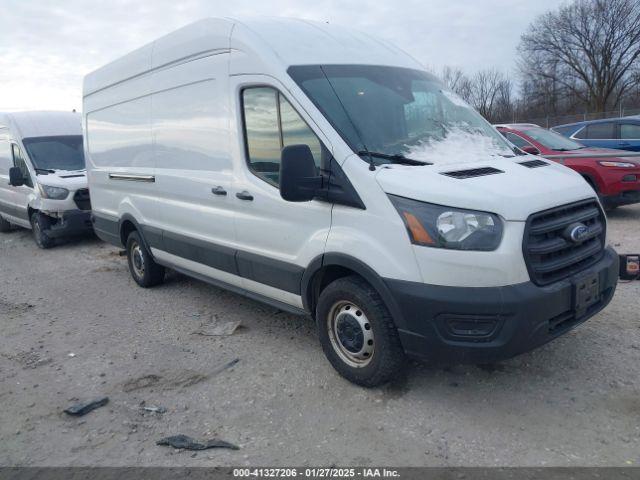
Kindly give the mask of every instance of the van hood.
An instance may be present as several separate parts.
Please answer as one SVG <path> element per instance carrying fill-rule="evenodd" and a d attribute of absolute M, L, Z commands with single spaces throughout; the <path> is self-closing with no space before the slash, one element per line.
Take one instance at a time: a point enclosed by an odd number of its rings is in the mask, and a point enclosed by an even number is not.
<path fill-rule="evenodd" d="M 484 158 L 475 158 L 468 162 L 447 162 L 421 166 L 395 165 L 386 165 L 379 168 L 376 177 L 377 182 L 386 193 L 431 203 L 467 209 L 485 211 L 497 214 L 510 221 L 525 221 L 530 214 L 557 206 L 595 197 L 594 192 L 579 174 L 568 168 L 537 156 L 528 155 L 514 157 L 488 156 Z M 536 160 L 548 164 L 535 168 L 527 167 L 521 163 Z M 488 168 L 497 170 L 490 174 L 476 170 Z M 452 172 L 460 178 L 451 177 Z"/>
<path fill-rule="evenodd" d="M 37 180 L 39 184 L 65 188 L 72 191 L 87 187 L 88 184 L 85 170 L 68 171 L 64 170 L 57 170 L 52 173 L 41 173 L 37 175 Z"/>

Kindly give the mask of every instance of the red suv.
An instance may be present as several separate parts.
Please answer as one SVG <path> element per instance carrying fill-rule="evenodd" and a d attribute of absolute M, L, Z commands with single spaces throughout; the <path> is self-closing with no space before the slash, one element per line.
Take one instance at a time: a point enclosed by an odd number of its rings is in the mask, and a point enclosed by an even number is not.
<path fill-rule="evenodd" d="M 625 158 L 619 150 L 587 147 L 575 141 L 556 133 L 533 124 L 509 124 L 505 125 L 495 125 L 499 132 L 513 144 L 527 153 L 544 156 L 563 155 L 563 158 L 550 158 L 580 173 L 598 194 L 605 209 L 610 210 L 622 205 L 626 205 L 640 202 L 640 159 Z M 614 154 L 618 156 L 609 157 L 589 157 L 598 154 Z"/>

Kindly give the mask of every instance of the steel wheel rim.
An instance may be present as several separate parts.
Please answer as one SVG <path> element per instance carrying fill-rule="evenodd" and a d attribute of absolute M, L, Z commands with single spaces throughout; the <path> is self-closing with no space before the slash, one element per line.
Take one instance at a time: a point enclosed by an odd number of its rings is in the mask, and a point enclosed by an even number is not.
<path fill-rule="evenodd" d="M 137 242 L 133 242 L 131 248 L 131 262 L 132 268 L 135 274 L 139 278 L 143 278 L 145 271 L 145 267 L 144 258 L 140 244 Z"/>
<path fill-rule="evenodd" d="M 327 320 L 327 329 L 331 345 L 343 362 L 355 368 L 363 368 L 370 364 L 374 354 L 375 344 L 372 326 L 365 313 L 360 307 L 349 301 L 339 301 L 331 308 Z"/>
<path fill-rule="evenodd" d="M 42 234 L 40 226 L 38 221 L 34 219 L 32 223 L 32 225 L 34 236 L 36 242 L 40 247 L 42 244 L 42 240 L 41 236 Z"/>

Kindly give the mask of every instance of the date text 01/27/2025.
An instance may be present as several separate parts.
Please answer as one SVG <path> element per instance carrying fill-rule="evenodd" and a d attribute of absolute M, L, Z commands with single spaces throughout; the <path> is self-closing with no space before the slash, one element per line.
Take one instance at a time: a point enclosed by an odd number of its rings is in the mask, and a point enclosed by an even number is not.
<path fill-rule="evenodd" d="M 329 479 L 338 478 L 396 478 L 400 476 L 399 472 L 395 469 L 379 468 L 310 468 L 237 468 L 233 470 L 233 478 L 251 477 L 274 478 L 325 478 Z"/>

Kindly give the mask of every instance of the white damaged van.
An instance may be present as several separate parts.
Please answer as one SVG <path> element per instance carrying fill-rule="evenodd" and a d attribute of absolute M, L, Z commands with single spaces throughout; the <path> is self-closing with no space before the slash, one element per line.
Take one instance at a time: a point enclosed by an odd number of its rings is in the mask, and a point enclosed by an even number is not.
<path fill-rule="evenodd" d="M 102 239 L 125 248 L 132 276 L 141 287 L 162 283 L 167 267 L 292 312 L 314 316 L 323 350 L 336 370 L 353 382 L 370 387 L 390 380 L 408 355 L 438 362 L 484 363 L 520 354 L 560 336 L 606 307 L 616 291 L 618 255 L 606 244 L 606 217 L 592 189 L 571 169 L 513 150 L 493 127 L 403 51 L 366 34 L 326 24 L 286 19 L 207 19 L 178 30 L 88 75 L 83 82 L 87 161 L 95 230 Z"/>
<path fill-rule="evenodd" d="M 90 214 L 91 208 L 85 168 L 81 115 L 73 112 L 18 112 L 14 113 L 0 113 L 0 232 L 8 232 L 13 225 L 31 229 L 38 247 L 47 248 L 53 245 L 56 238 L 92 233 Z"/>

